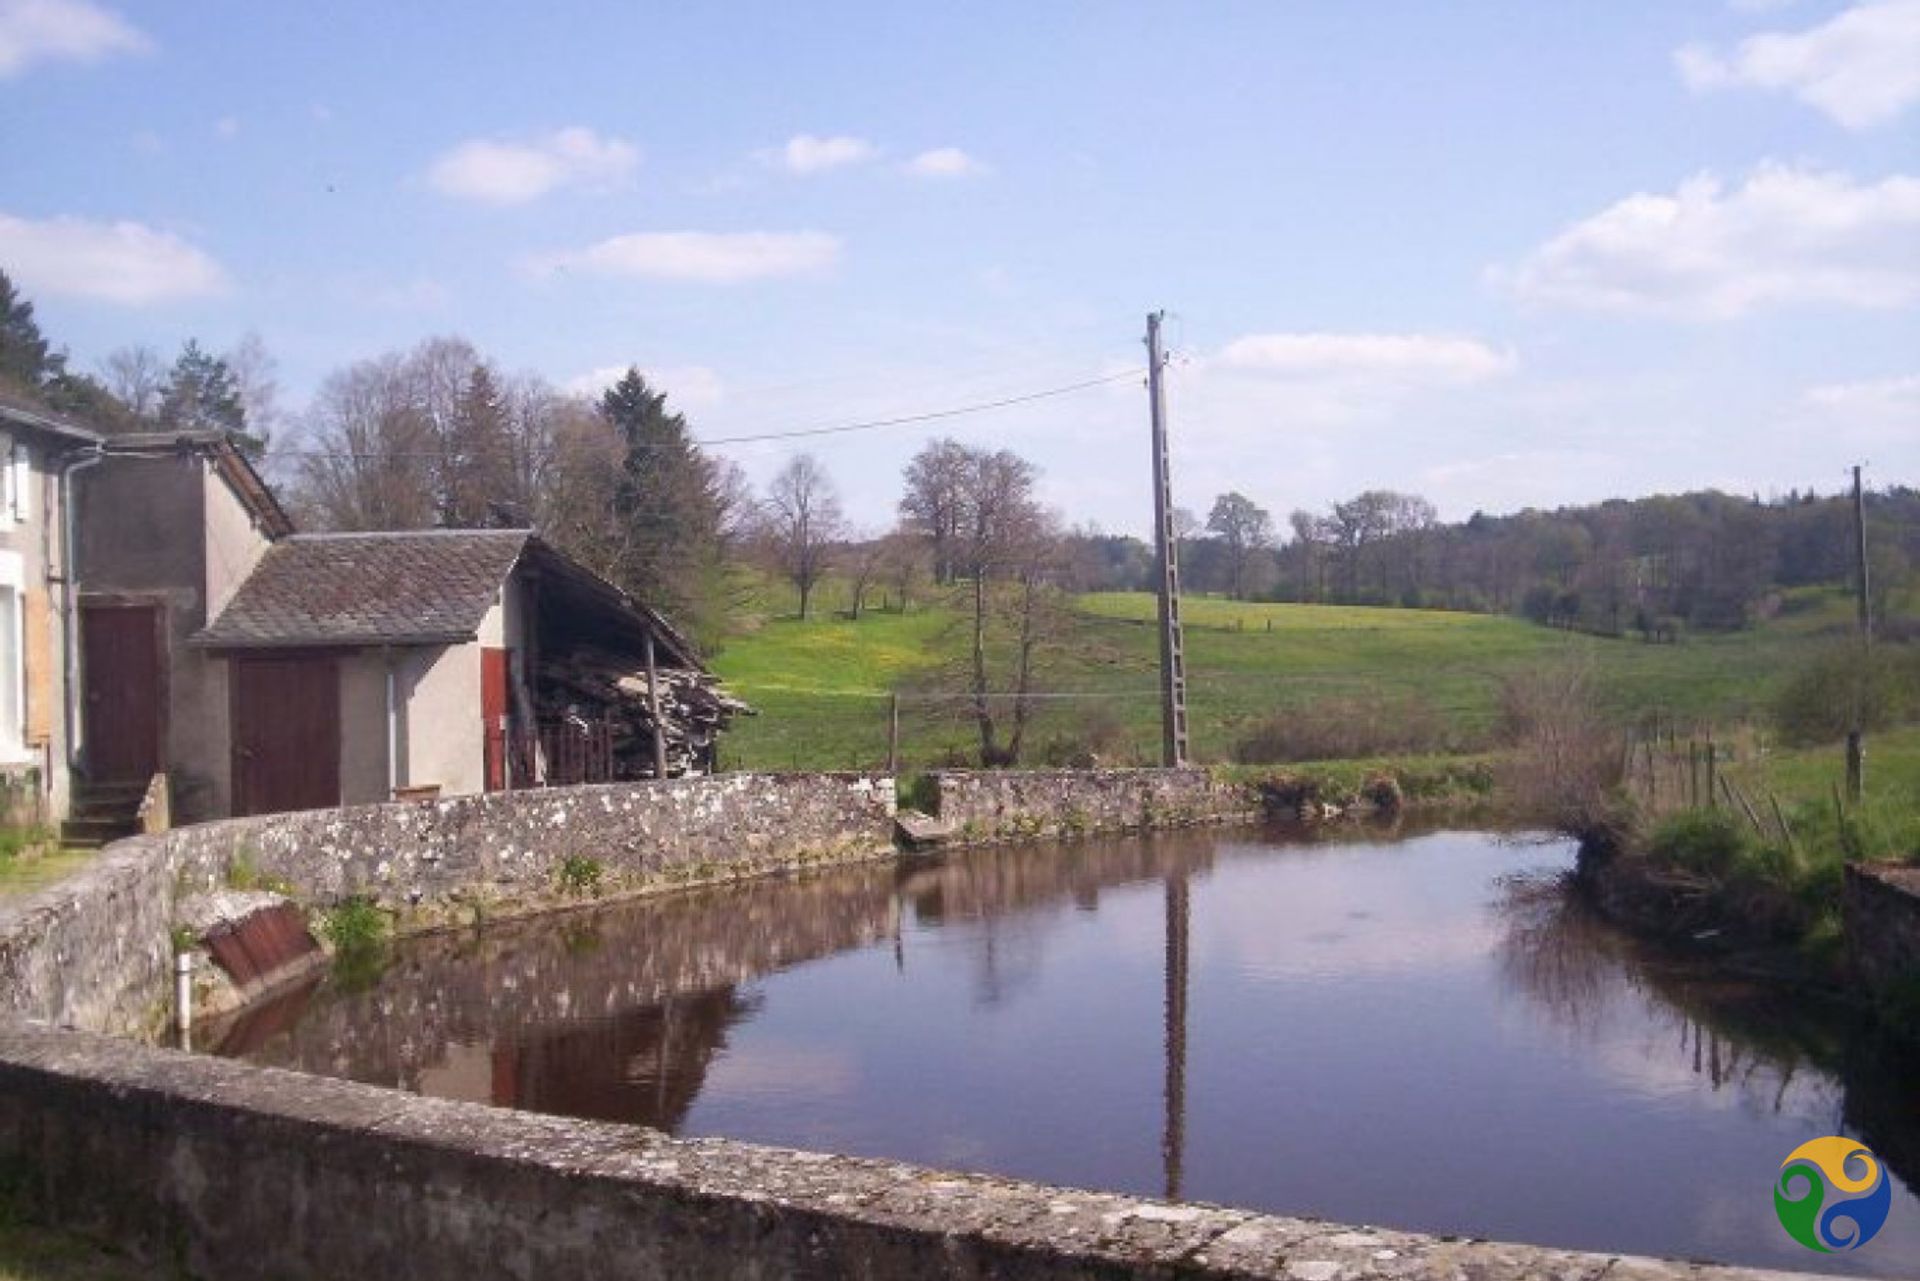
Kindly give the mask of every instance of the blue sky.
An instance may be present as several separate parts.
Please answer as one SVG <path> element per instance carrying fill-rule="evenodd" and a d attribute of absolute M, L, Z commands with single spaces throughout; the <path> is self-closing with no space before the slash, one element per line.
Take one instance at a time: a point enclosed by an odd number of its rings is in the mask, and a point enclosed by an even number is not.
<path fill-rule="evenodd" d="M 707 437 L 828 424 L 997 399 L 1130 368 L 1148 309 L 1171 311 L 1176 489 L 1198 511 L 1232 487 L 1283 514 L 1381 485 L 1428 494 L 1447 516 L 1712 485 L 1757 492 L 1836 486 L 1855 460 L 1884 482 L 1920 480 L 1920 0 L 1642 2 L 839 5 L 106 5 L 87 0 L 0 0 L 0 258 L 83 368 L 122 344 L 264 339 L 295 412 L 331 368 L 442 333 L 464 334 L 506 367 L 581 386 L 630 361 L 651 372 Z M 889 520 L 903 461 L 936 431 L 1029 454 L 1068 519 L 1144 532 L 1148 489 L 1143 391 L 1125 380 L 1018 410 L 810 443 L 866 526 Z M 763 479 L 792 447 L 768 444 L 726 450 Z"/>

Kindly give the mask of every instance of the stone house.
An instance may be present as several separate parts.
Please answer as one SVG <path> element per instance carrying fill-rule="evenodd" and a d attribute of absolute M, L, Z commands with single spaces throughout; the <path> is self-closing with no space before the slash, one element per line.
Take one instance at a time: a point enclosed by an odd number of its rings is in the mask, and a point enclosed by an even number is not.
<path fill-rule="evenodd" d="M 82 707 L 78 759 L 95 812 L 124 826 L 133 814 L 126 801 L 160 772 L 168 776 L 172 814 L 182 822 L 224 816 L 231 812 L 229 720 L 230 697 L 225 666 L 188 642 L 227 602 L 270 546 L 293 532 L 292 522 L 242 451 L 221 431 L 116 435 L 106 441 L 98 464 L 79 474 L 76 485 L 76 558 Z"/>
<path fill-rule="evenodd" d="M 69 805 L 71 750 L 77 736 L 74 709 L 68 697 L 77 658 L 71 647 L 75 637 L 68 498 L 77 473 L 96 459 L 102 439 L 97 433 L 27 405 L 0 399 L 0 810 L 9 822 L 39 822 L 65 815 Z"/>
<path fill-rule="evenodd" d="M 736 705 L 718 692 L 692 647 L 663 619 L 524 529 L 300 534 L 244 454 L 221 432 L 114 436 L 79 480 L 77 566 L 84 708 L 79 760 L 92 795 L 116 801 L 121 826 L 153 775 L 166 775 L 172 819 L 180 821 L 526 786 L 699 771 L 711 767 L 713 738 Z M 654 723 L 667 724 L 674 752 L 660 752 L 652 740 Z M 657 723 L 646 693 L 663 700 Z"/>
<path fill-rule="evenodd" d="M 711 687 L 693 650 L 669 624 L 525 529 L 291 535 L 275 542 L 191 646 L 226 665 L 231 712 L 230 810 L 242 814 L 376 801 L 395 796 L 472 793 L 545 782 L 597 781 L 652 772 L 638 762 L 651 755 L 631 730 L 617 739 L 605 706 L 582 707 L 588 672 L 612 667 L 642 681 L 650 649 L 663 685 L 681 697 Z"/>

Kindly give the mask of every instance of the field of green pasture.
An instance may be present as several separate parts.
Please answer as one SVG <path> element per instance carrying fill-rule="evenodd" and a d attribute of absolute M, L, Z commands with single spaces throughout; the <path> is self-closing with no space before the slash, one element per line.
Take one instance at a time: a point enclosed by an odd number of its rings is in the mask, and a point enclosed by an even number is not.
<path fill-rule="evenodd" d="M 1742 633 L 1694 636 L 1669 645 L 1572 634 L 1505 617 L 1424 610 L 1237 602 L 1205 597 L 1184 600 L 1192 748 L 1199 761 L 1228 760 L 1238 742 L 1281 710 L 1336 720 L 1419 721 L 1430 740 L 1416 750 L 1474 750 L 1485 745 L 1497 722 L 1502 679 L 1528 668 L 1572 660 L 1588 664 L 1604 699 L 1621 714 L 1659 713 L 1681 723 L 1733 723 L 1760 717 L 1775 689 L 1804 658 L 1834 643 L 1847 624 L 1846 600 L 1838 593 L 1806 592 L 1780 618 Z M 963 613 L 939 599 L 915 601 L 904 611 L 870 608 L 856 621 L 846 616 L 844 584 L 824 584 L 813 617 L 802 623 L 779 588 L 757 584 L 759 617 L 718 653 L 713 667 L 763 714 L 741 722 L 725 742 L 723 762 L 733 768 L 852 768 L 879 765 L 886 757 L 889 694 L 902 694 L 902 756 L 910 767 L 963 760 L 975 741 L 954 697 L 967 647 Z M 1112 763 L 1152 763 L 1158 754 L 1157 645 L 1153 597 L 1140 592 L 1080 595 L 1040 683 L 1049 696 L 1029 739 L 1028 761 L 1040 763 L 1089 747 Z"/>

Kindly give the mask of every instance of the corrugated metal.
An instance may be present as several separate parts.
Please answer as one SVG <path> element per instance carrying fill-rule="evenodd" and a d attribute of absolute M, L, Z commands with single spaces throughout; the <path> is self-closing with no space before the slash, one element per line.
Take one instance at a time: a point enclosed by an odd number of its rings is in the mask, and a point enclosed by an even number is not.
<path fill-rule="evenodd" d="M 237 986 L 244 988 L 317 951 L 319 945 L 307 928 L 298 910 L 288 903 L 255 912 L 237 924 L 210 933 L 205 941 L 212 958 L 229 976 Z"/>

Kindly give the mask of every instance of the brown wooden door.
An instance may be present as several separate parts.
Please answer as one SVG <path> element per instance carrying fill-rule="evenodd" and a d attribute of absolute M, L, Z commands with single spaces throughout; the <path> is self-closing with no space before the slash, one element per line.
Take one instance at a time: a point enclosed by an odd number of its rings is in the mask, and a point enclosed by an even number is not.
<path fill-rule="evenodd" d="M 339 805 L 341 740 L 339 671 L 335 657 L 323 654 L 239 655 L 230 661 L 233 812 L 243 815 L 328 807 Z"/>
<path fill-rule="evenodd" d="M 143 783 L 162 768 L 165 688 L 162 644 L 163 608 L 157 605 L 118 605 L 82 604 L 81 621 L 86 756 L 89 776 L 96 781 L 137 781 Z"/>
<path fill-rule="evenodd" d="M 509 650 L 484 647 L 481 652 L 482 664 L 481 704 L 485 741 L 488 747 L 485 763 L 485 791 L 504 790 L 509 784 L 509 684 Z"/>

